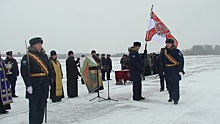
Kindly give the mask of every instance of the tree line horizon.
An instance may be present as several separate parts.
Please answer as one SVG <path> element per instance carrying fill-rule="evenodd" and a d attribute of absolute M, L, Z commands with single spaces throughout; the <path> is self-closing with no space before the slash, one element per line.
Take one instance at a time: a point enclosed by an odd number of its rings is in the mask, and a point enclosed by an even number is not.
<path fill-rule="evenodd" d="M 188 49 L 184 49 L 180 51 L 184 54 L 183 55 L 189 56 L 192 55 L 220 55 L 220 45 L 210 45 L 207 44 L 203 45 L 194 45 L 190 48 Z M 112 58 L 113 57 L 121 57 L 125 54 L 126 54 L 128 53 L 119 52 L 121 53 L 116 53 L 110 54 Z M 89 53 L 74 53 L 76 58 L 81 57 L 81 55 L 92 55 Z M 65 59 L 69 56 L 66 54 L 58 54 L 58 58 L 61 59 Z M 13 56 L 16 57 L 21 57 L 25 54 L 22 54 L 18 52 L 19 53 L 14 53 Z M 6 57 L 7 56 L 3 53 L 2 52 L 2 57 Z M 158 54 L 159 52 L 160 51 L 156 52 L 154 52 Z M 139 52 L 142 53 L 142 51 Z M 107 55 L 108 54 L 104 53 L 105 54 Z M 100 55 L 101 56 L 102 52 Z M 149 52 L 148 54 L 150 54 Z M 48 55 L 49 57 L 49 54 Z"/>

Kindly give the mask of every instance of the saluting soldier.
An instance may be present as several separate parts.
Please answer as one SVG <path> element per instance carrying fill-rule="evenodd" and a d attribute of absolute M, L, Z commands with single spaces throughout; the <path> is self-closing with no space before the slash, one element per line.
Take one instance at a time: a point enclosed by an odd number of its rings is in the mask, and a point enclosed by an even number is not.
<path fill-rule="evenodd" d="M 18 97 L 15 92 L 16 83 L 17 79 L 17 77 L 19 74 L 18 65 L 16 59 L 13 58 L 13 53 L 12 51 L 8 51 L 7 53 L 6 51 L 7 58 L 6 56 L 5 62 L 6 64 L 10 64 L 11 66 L 12 67 L 8 70 L 9 72 L 8 71 L 7 76 L 8 80 L 11 85 L 12 97 Z"/>
<path fill-rule="evenodd" d="M 52 50 L 50 53 L 51 57 L 50 56 L 51 67 L 52 65 L 51 76 L 52 80 L 50 92 L 50 98 L 52 101 L 53 102 L 60 102 L 62 98 L 64 98 L 63 86 L 62 83 L 63 75 L 60 62 L 57 59 L 57 55 L 56 51 Z"/>
<path fill-rule="evenodd" d="M 43 42 L 42 38 L 40 37 L 37 37 L 30 39 L 29 44 L 30 42 L 30 46 L 28 48 L 28 52 L 27 54 L 23 56 L 21 63 L 21 74 L 23 78 L 24 82 L 26 86 L 26 98 L 29 99 L 29 123 L 32 124 L 39 124 L 43 123 L 44 112 L 47 101 L 48 96 L 51 82 L 50 73 L 50 62 L 42 46 Z"/>
<path fill-rule="evenodd" d="M 4 114 L 8 112 L 7 110 L 11 109 L 10 103 L 12 103 L 13 102 L 12 97 L 10 86 L 10 85 L 6 77 L 7 69 L 6 71 L 4 61 L 1 57 L 1 51 L 0 53 L 0 114 Z"/>
<path fill-rule="evenodd" d="M 182 54 L 179 49 L 178 50 L 174 44 L 174 40 L 172 39 L 167 39 L 166 41 L 166 45 L 165 49 L 162 53 L 161 56 L 161 66 L 162 66 L 166 81 L 168 86 L 169 98 L 168 102 L 170 102 L 174 101 L 174 104 L 177 105 L 180 97 L 179 90 L 179 82 L 181 79 L 181 75 L 183 75 L 185 74 L 184 69 L 184 59 Z"/>

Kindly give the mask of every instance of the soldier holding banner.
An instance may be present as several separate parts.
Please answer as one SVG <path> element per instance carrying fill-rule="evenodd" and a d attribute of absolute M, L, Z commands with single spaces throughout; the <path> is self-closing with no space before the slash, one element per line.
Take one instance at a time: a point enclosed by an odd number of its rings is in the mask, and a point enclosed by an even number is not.
<path fill-rule="evenodd" d="M 8 112 L 7 110 L 11 109 L 10 103 L 12 103 L 13 102 L 12 97 L 10 86 L 10 85 L 6 77 L 6 73 L 7 73 L 5 68 L 5 64 L 2 58 L 1 57 L 1 52 L 0 54 L 0 114 L 4 114 Z"/>
<path fill-rule="evenodd" d="M 50 75 L 50 71 L 51 67 L 50 66 L 50 62 L 47 55 L 42 47 L 43 42 L 42 38 L 38 37 L 34 37 L 36 38 L 33 38 L 29 41 L 30 45 L 28 48 L 28 52 L 27 54 L 23 56 L 21 63 L 21 74 L 23 79 L 26 86 L 26 98 L 29 99 L 29 124 L 39 124 L 43 123 L 44 112 L 46 109 L 47 98 L 48 98 L 51 81 Z"/>

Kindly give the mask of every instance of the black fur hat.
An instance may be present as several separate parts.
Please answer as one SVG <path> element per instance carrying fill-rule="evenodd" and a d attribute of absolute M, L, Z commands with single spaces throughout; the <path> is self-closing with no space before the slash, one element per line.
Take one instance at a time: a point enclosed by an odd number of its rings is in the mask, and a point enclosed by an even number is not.
<path fill-rule="evenodd" d="M 93 50 L 92 49 L 91 54 L 96 53 L 96 52 L 97 51 Z"/>
<path fill-rule="evenodd" d="M 30 47 L 31 46 L 32 46 L 38 43 L 44 44 L 43 43 L 43 41 L 41 37 L 36 37 L 29 40 Z"/>
<path fill-rule="evenodd" d="M 51 56 L 57 55 L 56 51 L 52 50 L 50 53 Z"/>
<path fill-rule="evenodd" d="M 169 43 L 174 44 L 174 40 L 172 39 L 168 39 L 164 42 L 167 43 Z"/>
<path fill-rule="evenodd" d="M 68 54 L 69 55 L 74 54 L 73 51 L 69 51 Z"/>
<path fill-rule="evenodd" d="M 7 53 L 5 54 L 9 56 L 13 54 L 12 51 L 8 51 L 9 52 L 5 52 Z"/>
<path fill-rule="evenodd" d="M 136 46 L 141 46 L 141 43 L 139 42 L 134 42 L 133 44 L 134 48 Z"/>

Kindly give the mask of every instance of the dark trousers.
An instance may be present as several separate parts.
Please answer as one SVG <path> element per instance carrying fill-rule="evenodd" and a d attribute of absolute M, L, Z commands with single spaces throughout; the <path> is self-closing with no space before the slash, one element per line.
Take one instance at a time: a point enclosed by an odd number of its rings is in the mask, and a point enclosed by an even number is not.
<path fill-rule="evenodd" d="M 29 124 L 41 124 L 43 123 L 44 113 L 45 108 L 46 100 L 30 100 L 29 98 Z"/>
<path fill-rule="evenodd" d="M 107 80 L 110 80 L 110 73 L 112 72 L 107 72 Z"/>
<path fill-rule="evenodd" d="M 150 66 L 146 66 L 145 69 L 145 73 L 144 71 L 145 76 L 152 75 Z"/>
<path fill-rule="evenodd" d="M 12 97 L 13 96 L 15 96 L 15 89 L 16 85 L 17 77 L 12 76 L 8 76 L 8 80 L 11 86 Z"/>
<path fill-rule="evenodd" d="M 142 90 L 141 92 L 142 89 L 141 78 L 137 79 L 133 79 L 133 99 L 140 99 L 141 98 Z"/>
<path fill-rule="evenodd" d="M 179 81 L 169 81 L 171 82 L 167 82 L 168 87 L 169 97 L 173 100 L 175 101 L 173 102 L 178 102 L 180 97 L 179 90 Z"/>
<path fill-rule="evenodd" d="M 73 78 L 67 78 L 67 93 L 68 97 L 73 98 L 74 97 L 78 97 L 78 80 Z"/>
<path fill-rule="evenodd" d="M 101 72 L 102 78 L 102 80 L 105 80 L 105 73 L 107 72 L 103 71 Z"/>
<path fill-rule="evenodd" d="M 160 89 L 163 90 L 164 90 L 164 76 L 160 76 Z"/>
<path fill-rule="evenodd" d="M 154 65 L 152 67 L 153 71 L 153 74 L 158 74 L 157 67 L 158 66 Z"/>
<path fill-rule="evenodd" d="M 159 73 L 160 81 L 160 89 L 163 90 L 164 90 L 164 84 L 165 78 L 163 74 L 161 73 Z M 167 81 L 166 83 L 166 87 L 168 90 Z"/>

